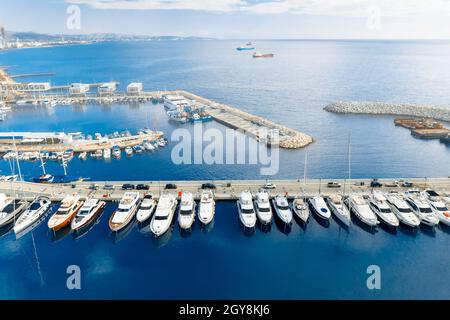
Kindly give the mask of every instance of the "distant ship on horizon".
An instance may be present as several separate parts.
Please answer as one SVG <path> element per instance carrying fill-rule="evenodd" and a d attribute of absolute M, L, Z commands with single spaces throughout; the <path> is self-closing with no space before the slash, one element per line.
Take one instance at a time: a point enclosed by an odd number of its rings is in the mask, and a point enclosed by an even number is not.
<path fill-rule="evenodd" d="M 274 54 L 272 53 L 264 53 L 266 54 L 256 52 L 254 53 L 253 54 L 253 58 L 273 58 L 274 56 Z"/>
<path fill-rule="evenodd" d="M 247 44 L 243 46 L 240 46 L 236 49 L 239 51 L 251 50 L 255 50 L 255 48 L 251 42 L 248 42 Z"/>

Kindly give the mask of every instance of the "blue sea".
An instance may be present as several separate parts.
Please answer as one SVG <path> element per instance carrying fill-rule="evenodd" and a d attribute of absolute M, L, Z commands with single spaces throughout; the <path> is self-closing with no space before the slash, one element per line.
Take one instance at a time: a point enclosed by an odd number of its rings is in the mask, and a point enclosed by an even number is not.
<path fill-rule="evenodd" d="M 262 41 L 255 43 L 260 51 L 275 53 L 275 59 L 252 59 L 251 53 L 234 50 L 241 43 L 233 41 L 156 41 L 152 42 L 109 42 L 86 45 L 0 51 L 0 65 L 8 65 L 10 74 L 54 72 L 55 76 L 24 79 L 22 81 L 50 81 L 57 86 L 77 82 L 119 81 L 121 91 L 132 81 L 143 82 L 146 90 L 184 89 L 205 97 L 237 107 L 307 133 L 316 141 L 304 150 L 280 150 L 280 171 L 273 177 L 260 176 L 259 165 L 174 165 L 170 157 L 174 142 L 155 152 L 108 161 L 74 159 L 69 165 L 69 174 L 101 180 L 190 180 L 302 178 L 306 149 L 308 153 L 308 178 L 343 178 L 347 176 L 348 142 L 350 137 L 352 154 L 351 169 L 353 178 L 450 177 L 450 148 L 438 141 L 427 141 L 413 138 L 408 130 L 395 126 L 391 116 L 338 115 L 325 112 L 323 108 L 330 103 L 342 100 L 424 103 L 450 105 L 450 42 L 428 41 Z M 251 236 L 240 229 L 235 202 L 219 202 L 215 222 L 207 231 L 197 225 L 190 236 L 180 234 L 177 226 L 163 239 L 156 240 L 144 229 L 132 224 L 125 234 L 111 235 L 106 222 L 117 204 L 110 204 L 97 225 L 79 240 L 70 234 L 51 235 L 44 224 L 17 241 L 9 230 L 1 231 L 0 248 L 0 298 L 112 299 L 214 299 L 218 298 L 259 299 L 323 299 L 450 298 L 448 274 L 450 231 L 440 227 L 434 232 L 424 229 L 413 232 L 402 227 L 395 234 L 379 228 L 376 233 L 370 233 L 355 224 L 347 231 L 333 221 L 327 229 L 312 219 L 305 230 L 295 223 L 289 234 L 275 223 L 268 233 L 258 229 Z M 9 115 L 0 125 L 0 131 L 57 131 L 107 134 L 123 130 L 137 131 L 145 127 L 162 130 L 170 141 L 172 132 L 181 126 L 168 122 L 162 105 L 148 103 L 139 105 L 99 105 L 43 107 L 23 107 Z M 68 265 L 78 265 L 81 271 L 81 290 L 67 290 Z M 381 290 L 368 290 L 366 283 L 370 264 L 381 267 Z M 38 162 L 20 164 L 24 177 L 29 178 L 42 172 Z M 56 163 L 47 162 L 47 171 L 60 175 L 63 169 Z M 0 160 L 1 174 L 11 174 L 10 163 Z M 224 126 L 210 121 L 203 127 L 225 130 Z M 193 131 L 192 124 L 180 127 Z"/>

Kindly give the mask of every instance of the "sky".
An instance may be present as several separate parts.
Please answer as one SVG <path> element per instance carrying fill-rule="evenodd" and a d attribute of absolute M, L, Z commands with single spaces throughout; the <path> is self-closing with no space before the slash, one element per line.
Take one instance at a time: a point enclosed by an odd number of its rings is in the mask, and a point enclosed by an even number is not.
<path fill-rule="evenodd" d="M 450 39 L 450 0 L 0 0 L 0 25 L 11 31 L 30 31 L 55 34 L 114 33 L 159 36 L 163 35 L 186 36 L 195 36 L 237 39 L 419 39 Z"/>

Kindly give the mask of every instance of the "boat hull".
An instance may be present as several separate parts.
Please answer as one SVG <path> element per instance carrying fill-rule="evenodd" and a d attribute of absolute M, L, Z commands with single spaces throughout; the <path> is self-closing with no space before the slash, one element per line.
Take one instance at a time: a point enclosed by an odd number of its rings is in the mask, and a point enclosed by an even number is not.
<path fill-rule="evenodd" d="M 86 216 L 83 220 L 78 223 L 75 222 L 75 220 L 72 220 L 71 227 L 74 232 L 80 231 L 82 229 L 88 226 L 96 220 L 103 211 L 105 206 L 106 206 L 106 203 L 102 201 L 103 202 L 98 203 L 96 207 L 92 212 L 90 215 Z"/>

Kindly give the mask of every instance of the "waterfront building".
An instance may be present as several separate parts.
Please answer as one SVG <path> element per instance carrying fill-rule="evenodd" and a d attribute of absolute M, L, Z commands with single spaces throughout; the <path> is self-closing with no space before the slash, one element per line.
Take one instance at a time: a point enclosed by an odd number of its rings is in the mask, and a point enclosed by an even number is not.
<path fill-rule="evenodd" d="M 138 95 L 142 93 L 143 89 L 143 85 L 142 83 L 134 82 L 132 83 L 130 83 L 127 87 L 127 94 L 132 95 Z"/>
<path fill-rule="evenodd" d="M 104 83 L 98 87 L 98 94 L 101 95 L 110 95 L 114 93 L 117 89 L 118 84 L 115 82 L 107 82 L 109 83 Z"/>
<path fill-rule="evenodd" d="M 77 96 L 84 95 L 90 90 L 90 85 L 88 84 L 78 83 L 74 83 L 70 85 L 69 90 L 69 94 L 73 96 Z"/>

